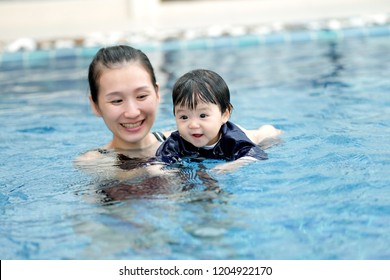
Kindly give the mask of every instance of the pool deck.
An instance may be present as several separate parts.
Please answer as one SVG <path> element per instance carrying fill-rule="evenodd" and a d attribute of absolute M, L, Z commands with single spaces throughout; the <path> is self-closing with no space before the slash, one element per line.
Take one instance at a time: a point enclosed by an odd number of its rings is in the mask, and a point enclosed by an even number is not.
<path fill-rule="evenodd" d="M 148 2 L 136 2 L 138 7 L 129 7 L 129 2 L 125 0 L 114 0 L 108 1 L 102 0 L 60 1 L 12 2 L 6 4 L 0 1 L 0 50 L 13 51 L 10 45 L 14 44 L 14 49 L 18 48 L 16 41 L 23 39 L 28 48 L 28 41 L 61 41 L 65 47 L 67 41 L 80 41 L 90 38 L 103 44 L 115 43 L 120 38 L 124 36 L 131 36 L 135 40 L 142 34 L 149 38 L 166 39 L 179 30 L 188 37 L 194 36 L 194 32 L 207 29 L 210 35 L 218 35 L 225 29 L 229 29 L 236 33 L 240 32 L 239 26 L 269 26 L 274 29 L 282 28 L 287 25 L 323 21 L 330 25 L 337 19 L 347 19 L 353 25 L 364 25 L 366 20 L 377 23 L 388 23 L 390 18 L 390 0 L 384 0 L 285 0 L 244 0 L 184 1 L 160 2 L 156 0 L 150 0 L 154 5 L 145 6 Z M 45 6 L 38 6 L 38 2 Z M 144 3 L 143 7 L 137 3 Z"/>

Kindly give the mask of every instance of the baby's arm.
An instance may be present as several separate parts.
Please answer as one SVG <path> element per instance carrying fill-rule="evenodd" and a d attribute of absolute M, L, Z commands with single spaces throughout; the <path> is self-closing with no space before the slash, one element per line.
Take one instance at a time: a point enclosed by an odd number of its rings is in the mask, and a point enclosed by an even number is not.
<path fill-rule="evenodd" d="M 250 140 L 256 144 L 259 144 L 265 140 L 271 138 L 276 138 L 282 134 L 282 130 L 278 129 L 271 125 L 264 125 L 254 130 L 248 130 L 244 128 L 240 127 L 245 133 Z"/>
<path fill-rule="evenodd" d="M 264 125 L 255 130 L 247 130 L 241 127 L 240 127 L 245 133 L 250 140 L 256 144 L 263 144 L 266 148 L 268 143 L 269 147 L 270 146 L 267 140 L 277 139 L 283 132 L 271 125 Z M 233 171 L 249 163 L 258 160 L 254 158 L 249 156 L 245 156 L 234 161 L 228 162 L 223 163 L 216 166 L 212 169 L 219 173 L 224 173 Z M 261 148 L 265 149 L 264 147 Z"/>
<path fill-rule="evenodd" d="M 226 173 L 234 171 L 243 166 L 249 163 L 256 161 L 257 159 L 250 157 L 243 157 L 234 161 L 226 162 L 217 165 L 211 170 L 213 170 L 218 173 Z"/>

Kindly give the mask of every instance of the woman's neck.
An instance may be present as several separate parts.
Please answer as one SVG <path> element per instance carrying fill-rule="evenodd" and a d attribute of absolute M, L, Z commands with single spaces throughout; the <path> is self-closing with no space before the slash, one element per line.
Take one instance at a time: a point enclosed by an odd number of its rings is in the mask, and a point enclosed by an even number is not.
<path fill-rule="evenodd" d="M 160 143 L 152 133 L 149 133 L 142 141 L 135 143 L 127 143 L 122 141 L 118 141 L 118 139 L 114 139 L 107 144 L 104 148 L 107 149 L 111 149 L 132 154 L 138 154 L 146 156 L 154 156 L 157 149 L 161 143 Z"/>

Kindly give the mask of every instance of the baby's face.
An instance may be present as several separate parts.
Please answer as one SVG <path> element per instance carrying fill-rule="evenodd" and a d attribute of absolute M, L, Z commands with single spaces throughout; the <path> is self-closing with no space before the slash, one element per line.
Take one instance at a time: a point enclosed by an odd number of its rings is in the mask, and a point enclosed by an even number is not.
<path fill-rule="evenodd" d="M 230 115 L 228 111 L 222 113 L 218 105 L 210 103 L 199 102 L 196 108 L 192 109 L 182 106 L 175 106 L 175 115 L 177 127 L 181 137 L 196 147 L 201 147 L 215 144 L 219 139 L 221 126 L 228 121 Z"/>

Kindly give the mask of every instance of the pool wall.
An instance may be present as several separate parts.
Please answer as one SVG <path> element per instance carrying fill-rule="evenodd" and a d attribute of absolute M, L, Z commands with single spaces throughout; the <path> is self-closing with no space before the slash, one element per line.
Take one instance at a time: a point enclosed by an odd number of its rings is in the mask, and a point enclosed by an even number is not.
<path fill-rule="evenodd" d="M 11 52 L 95 47 L 120 43 L 135 45 L 159 45 L 165 48 L 172 44 L 172 39 L 187 39 L 191 48 L 195 45 L 213 45 L 215 37 L 231 36 L 236 37 L 254 35 L 255 39 L 245 38 L 245 41 L 290 40 L 280 32 L 287 30 L 301 30 L 316 31 L 312 33 L 296 33 L 291 40 L 304 40 L 307 35 L 321 38 L 335 35 L 328 32 L 316 32 L 325 29 L 337 30 L 341 28 L 351 28 L 355 30 L 348 31 L 348 36 L 353 32 L 364 32 L 365 27 L 375 25 L 385 25 L 389 23 L 390 3 L 386 0 L 330 0 L 324 1 L 296 0 L 292 1 L 280 0 L 212 0 L 205 1 L 119 0 L 15 0 L 13 1 L 0 1 L 0 52 Z M 205 36 L 213 39 L 204 41 Z M 284 37 L 279 40 L 275 37 Z"/>
<path fill-rule="evenodd" d="M 282 43 L 288 43 L 314 41 L 329 41 L 342 40 L 348 38 L 360 38 L 382 36 L 390 36 L 390 23 L 369 26 L 340 28 L 336 20 L 332 20 L 336 27 L 325 27 L 316 29 L 312 29 L 305 27 L 295 30 L 290 30 L 286 29 L 261 33 L 251 32 L 241 35 L 223 34 L 220 36 L 216 37 L 205 34 L 198 38 L 189 39 L 183 38 L 178 33 L 177 38 L 165 40 L 144 42 L 132 42 L 130 38 L 124 38 L 116 43 L 129 44 L 146 52 L 155 51 L 165 51 L 229 47 L 236 47 L 273 44 Z M 0 52 L 0 67 L 9 63 L 18 62 L 27 66 L 37 61 L 81 57 L 92 57 L 103 44 L 97 44 L 93 46 L 73 45 L 73 47 L 61 48 L 36 49 L 27 51 L 23 50 Z"/>

